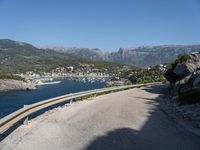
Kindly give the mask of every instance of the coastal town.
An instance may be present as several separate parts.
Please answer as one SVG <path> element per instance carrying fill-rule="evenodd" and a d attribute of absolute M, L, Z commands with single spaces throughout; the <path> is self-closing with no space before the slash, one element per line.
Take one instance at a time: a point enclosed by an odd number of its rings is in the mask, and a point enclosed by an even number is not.
<path fill-rule="evenodd" d="M 17 90 L 33 90 L 37 89 L 38 86 L 52 84 L 57 84 L 61 82 L 60 80 L 64 79 L 71 80 L 79 81 L 84 83 L 89 82 L 93 83 L 97 81 L 102 82 L 104 82 L 106 87 L 117 86 L 127 85 L 132 84 L 143 83 L 143 82 L 147 83 L 155 81 L 165 81 L 161 77 L 164 72 L 165 72 L 167 65 L 160 64 L 160 65 L 148 67 L 147 69 L 133 69 L 125 67 L 119 69 L 118 73 L 110 73 L 106 70 L 102 70 L 94 67 L 94 65 L 89 65 L 85 64 L 80 68 L 76 68 L 75 70 L 73 66 L 65 67 L 57 67 L 51 71 L 49 72 L 40 72 L 28 71 L 24 73 L 13 74 L 15 75 L 13 76 L 19 77 L 18 81 L 11 78 L 0 79 L 0 91 Z"/>

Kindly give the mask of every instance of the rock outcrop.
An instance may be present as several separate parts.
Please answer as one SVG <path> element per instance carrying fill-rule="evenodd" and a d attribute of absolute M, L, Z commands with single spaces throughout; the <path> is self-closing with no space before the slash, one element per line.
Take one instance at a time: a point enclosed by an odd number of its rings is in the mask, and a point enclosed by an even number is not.
<path fill-rule="evenodd" d="M 171 86 L 172 84 L 174 94 L 174 98 L 177 98 L 181 101 L 179 102 L 188 103 L 193 103 L 200 102 L 200 53 L 194 53 L 196 54 L 185 55 L 184 58 L 188 58 L 187 59 L 183 59 L 183 57 L 184 56 L 182 56 L 175 60 L 175 62 L 170 65 L 172 65 L 167 71 L 165 75 L 168 80 L 171 81 Z"/>
<path fill-rule="evenodd" d="M 190 56 L 190 60 L 189 58 L 186 62 L 180 63 L 178 63 L 174 69 L 174 71 L 173 72 L 178 75 L 184 77 L 191 74 L 197 70 L 200 69 L 200 54 L 192 54 L 188 56 Z"/>
<path fill-rule="evenodd" d="M 23 81 L 10 79 L 1 79 L 0 82 L 0 92 L 2 91 L 17 90 L 32 90 L 36 89 L 36 86 L 35 85 L 31 83 L 27 83 Z"/>

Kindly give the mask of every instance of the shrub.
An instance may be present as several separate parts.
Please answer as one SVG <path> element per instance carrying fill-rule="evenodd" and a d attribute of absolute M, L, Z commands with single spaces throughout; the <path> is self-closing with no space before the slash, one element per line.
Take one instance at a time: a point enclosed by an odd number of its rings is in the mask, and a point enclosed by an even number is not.
<path fill-rule="evenodd" d="M 9 73 L 2 73 L 1 71 L 0 75 L 0 79 L 11 79 L 20 80 L 24 81 L 25 79 L 20 76 Z"/>
<path fill-rule="evenodd" d="M 135 82 L 138 84 L 142 84 L 143 82 L 141 78 L 140 78 Z"/>
<path fill-rule="evenodd" d="M 160 75 L 157 80 L 157 82 L 165 82 L 163 83 L 167 82 L 166 78 L 162 75 Z"/>
<path fill-rule="evenodd" d="M 133 83 L 129 80 L 127 80 L 126 82 L 125 80 L 125 85 L 131 85 Z"/>
<path fill-rule="evenodd" d="M 148 83 L 153 82 L 153 78 L 152 80 L 151 76 L 145 76 L 144 81 L 144 83 Z"/>

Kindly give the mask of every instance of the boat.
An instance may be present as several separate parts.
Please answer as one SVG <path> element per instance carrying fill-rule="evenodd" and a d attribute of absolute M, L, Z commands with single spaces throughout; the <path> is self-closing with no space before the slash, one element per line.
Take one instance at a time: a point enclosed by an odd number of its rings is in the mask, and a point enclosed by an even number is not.
<path fill-rule="evenodd" d="M 44 85 L 57 84 L 61 83 L 61 81 L 54 81 L 50 82 L 40 82 L 36 84 L 38 85 Z"/>

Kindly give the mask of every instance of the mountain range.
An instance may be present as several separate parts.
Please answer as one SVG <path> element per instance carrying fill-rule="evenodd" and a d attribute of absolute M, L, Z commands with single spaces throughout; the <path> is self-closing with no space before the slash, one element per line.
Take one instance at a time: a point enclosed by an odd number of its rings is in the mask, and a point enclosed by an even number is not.
<path fill-rule="evenodd" d="M 48 49 L 53 49 L 54 51 L 58 51 L 60 52 L 69 54 L 76 57 L 94 60 L 104 61 L 121 63 L 139 67 L 147 67 L 153 65 L 168 63 L 176 59 L 178 55 L 185 54 L 189 54 L 195 52 L 199 52 L 200 50 L 200 45 L 162 45 L 160 46 L 146 46 L 134 48 L 119 48 L 119 50 L 114 52 L 106 52 L 96 48 L 92 49 L 86 48 L 74 48 L 54 47 L 48 47 Z"/>
<path fill-rule="evenodd" d="M 57 67 L 64 67 L 66 68 L 72 66 L 74 67 L 74 70 L 79 70 L 84 68 L 81 66 L 90 66 L 91 69 L 97 69 L 104 72 L 109 73 L 113 73 L 113 72 L 118 70 L 124 66 L 126 65 L 123 65 L 111 62 L 97 61 L 85 59 L 71 55 L 71 54 L 45 49 L 38 48 L 30 44 L 22 42 L 15 41 L 8 39 L 1 39 L 0 42 L 0 73 L 3 72 L 24 72 L 28 71 L 41 72 L 48 72 L 56 68 Z"/>
<path fill-rule="evenodd" d="M 153 65 L 164 63 L 168 63 L 176 59 L 178 55 L 183 54 L 187 54 L 200 51 L 200 45 L 173 45 L 151 46 L 146 46 L 134 48 L 121 48 L 117 51 L 113 52 L 109 52 L 101 50 L 97 48 L 90 49 L 88 48 L 76 48 L 54 47 L 50 46 L 46 47 L 36 47 L 30 44 L 22 42 L 15 41 L 8 39 L 0 39 L 0 71 L 18 71 L 23 72 L 28 70 L 43 71 L 48 71 L 56 67 L 61 66 L 72 66 L 79 67 L 83 64 L 93 64 L 99 68 L 103 69 L 111 70 L 117 67 L 124 66 L 119 64 L 127 64 L 128 66 L 147 67 Z"/>

